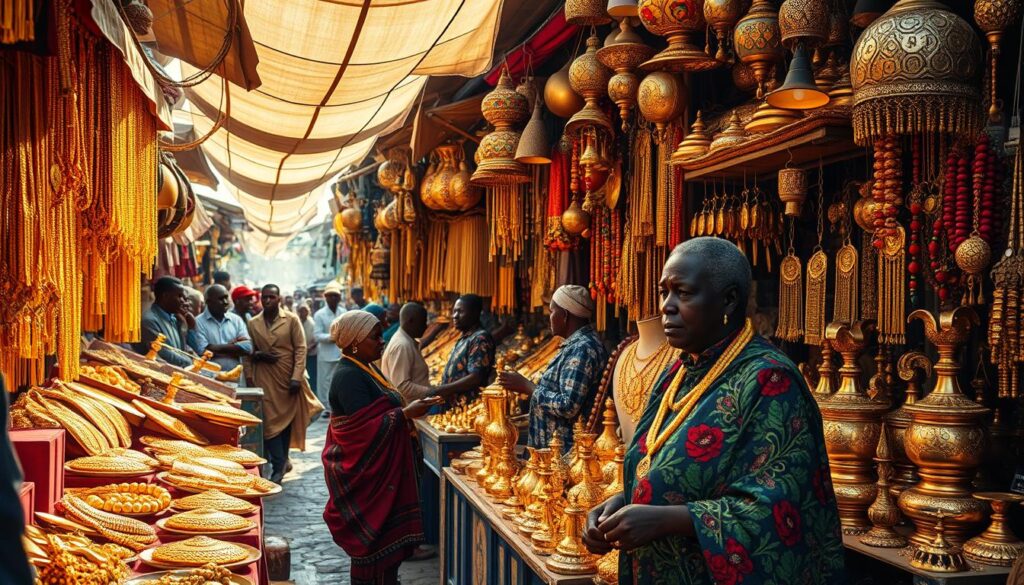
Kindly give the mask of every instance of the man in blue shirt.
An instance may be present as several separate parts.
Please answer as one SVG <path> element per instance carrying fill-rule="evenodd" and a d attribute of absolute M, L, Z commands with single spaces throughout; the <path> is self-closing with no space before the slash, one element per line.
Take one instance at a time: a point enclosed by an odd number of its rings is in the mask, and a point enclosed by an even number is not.
<path fill-rule="evenodd" d="M 228 310 L 230 305 L 228 290 L 222 286 L 214 284 L 206 290 L 206 310 L 197 317 L 195 330 L 190 340 L 190 345 L 200 355 L 207 351 L 213 352 L 212 361 L 221 366 L 222 371 L 228 371 L 241 364 L 241 357 L 252 353 L 252 346 L 246 323 L 236 314 Z"/>
<path fill-rule="evenodd" d="M 185 310 L 186 292 L 182 282 L 177 278 L 166 276 L 156 280 L 153 289 L 155 299 L 154 303 L 143 315 L 141 325 L 141 341 L 134 345 L 135 351 L 144 354 L 148 352 L 151 344 L 160 333 L 165 337 L 163 348 L 158 352 L 158 357 L 169 364 L 185 368 L 192 365 L 191 351 L 186 342 L 186 336 L 182 334 L 183 324 L 187 326 L 189 333 L 195 328 L 195 318 Z"/>

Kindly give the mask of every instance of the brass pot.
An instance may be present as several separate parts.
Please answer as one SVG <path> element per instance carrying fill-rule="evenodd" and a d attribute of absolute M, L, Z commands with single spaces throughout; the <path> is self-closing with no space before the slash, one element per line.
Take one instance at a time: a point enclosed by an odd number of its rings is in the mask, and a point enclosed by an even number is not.
<path fill-rule="evenodd" d="M 806 171 L 801 169 L 789 168 L 782 168 L 778 174 L 778 192 L 780 200 L 785 204 L 784 213 L 788 216 L 797 217 L 801 216 L 803 202 L 805 201 L 807 194 L 807 188 Z"/>
<path fill-rule="evenodd" d="M 583 108 L 585 102 L 582 97 L 573 90 L 569 82 L 569 70 L 570 62 L 567 61 L 565 65 L 547 79 L 544 89 L 544 105 L 556 116 L 567 119 L 571 117 Z"/>
<path fill-rule="evenodd" d="M 459 211 L 466 211 L 476 206 L 482 198 L 482 191 L 470 183 L 471 175 L 468 164 L 465 160 L 460 160 L 458 170 L 451 179 L 450 184 L 451 193 L 454 201 Z"/>
<path fill-rule="evenodd" d="M 740 61 L 752 67 L 757 84 L 757 99 L 764 97 L 764 90 L 770 77 L 772 67 L 782 59 L 783 51 L 777 13 L 769 0 L 755 0 L 750 10 L 735 26 L 733 34 L 734 49 Z"/>
<path fill-rule="evenodd" d="M 507 68 L 503 68 L 497 84 L 493 90 L 484 96 L 481 102 L 481 111 L 486 121 L 496 127 L 506 128 L 523 124 L 527 121 L 530 115 L 529 104 L 527 98 L 516 90 L 508 73 Z"/>
<path fill-rule="evenodd" d="M 907 407 L 916 403 L 919 398 L 918 370 L 923 371 L 925 380 L 931 377 L 932 363 L 923 352 L 911 351 L 900 357 L 897 366 L 899 378 L 907 382 L 904 405 L 885 416 L 892 438 L 892 451 L 894 463 L 894 471 L 891 480 L 890 494 L 898 499 L 902 492 L 916 484 L 920 480 L 915 466 L 907 456 L 905 448 L 905 434 L 913 420 Z"/>
<path fill-rule="evenodd" d="M 179 196 L 179 186 L 177 177 L 168 164 L 164 163 L 160 163 L 160 181 L 157 200 L 157 208 L 162 210 L 174 208 Z"/>
<path fill-rule="evenodd" d="M 680 72 L 684 71 L 693 72 L 710 70 L 723 64 L 694 44 L 693 37 L 703 32 L 706 27 L 703 8 L 704 0 L 641 0 L 638 5 L 640 21 L 651 33 L 668 38 L 668 47 L 643 64 L 641 68 L 647 71 L 664 70 Z"/>
<path fill-rule="evenodd" d="M 451 182 L 457 170 L 455 164 L 455 155 L 459 147 L 455 145 L 444 145 L 437 148 L 437 152 L 440 159 L 439 165 L 433 177 L 431 188 L 431 200 L 434 205 L 433 209 L 445 211 L 453 211 L 459 209 L 454 203 L 454 197 L 451 191 Z"/>
<path fill-rule="evenodd" d="M 386 190 L 393 192 L 400 189 L 403 179 L 404 169 L 398 161 L 389 159 L 384 161 L 377 169 L 377 176 L 378 184 Z"/>
<path fill-rule="evenodd" d="M 352 233 L 360 231 L 362 227 L 362 213 L 358 207 L 349 207 L 340 212 L 342 226 L 345 231 Z"/>
<path fill-rule="evenodd" d="M 437 209 L 437 203 L 433 200 L 432 193 L 434 175 L 437 173 L 438 163 L 436 159 L 436 152 L 432 152 L 429 166 L 420 184 L 420 201 L 429 209 Z"/>
<path fill-rule="evenodd" d="M 971 496 L 972 481 L 985 453 L 987 438 L 983 420 L 990 410 L 963 396 L 956 378 L 960 367 L 956 359 L 959 348 L 968 338 L 972 327 L 980 323 L 977 315 L 970 307 L 959 307 L 955 310 L 943 312 L 937 321 L 929 311 L 919 309 L 910 314 L 909 320 L 920 319 L 924 325 L 926 335 L 938 351 L 939 358 L 934 367 L 936 378 L 934 388 L 926 398 L 905 407 L 913 419 L 904 436 L 904 446 L 908 457 L 917 467 L 922 481 L 900 494 L 899 503 L 900 510 L 915 523 L 915 529 L 909 540 L 916 545 L 926 545 L 935 538 L 936 510 L 947 515 L 944 523 L 946 536 L 954 544 L 961 545 L 978 529 L 985 518 L 987 506 Z"/>
<path fill-rule="evenodd" d="M 581 235 L 584 231 L 590 227 L 591 219 L 591 215 L 581 208 L 576 200 L 573 200 L 570 205 L 563 213 L 561 217 L 562 228 L 569 234 L 574 236 Z"/>
<path fill-rule="evenodd" d="M 869 530 L 871 526 L 866 513 L 876 496 L 876 480 L 873 461 L 882 426 L 882 417 L 888 409 L 888 403 L 870 399 L 863 390 L 860 383 L 861 370 L 857 359 L 868 343 L 867 335 L 874 330 L 874 321 L 860 321 L 852 325 L 833 321 L 826 329 L 826 336 L 832 347 L 842 355 L 843 365 L 839 370 L 840 386 L 835 393 L 819 402 L 823 423 L 825 440 L 842 528 L 845 534 L 860 534 Z"/>
<path fill-rule="evenodd" d="M 637 102 L 640 113 L 648 120 L 655 124 L 659 143 L 664 137 L 667 125 L 677 118 L 685 111 L 688 93 L 680 75 L 665 71 L 657 71 L 647 75 L 640 83 Z"/>

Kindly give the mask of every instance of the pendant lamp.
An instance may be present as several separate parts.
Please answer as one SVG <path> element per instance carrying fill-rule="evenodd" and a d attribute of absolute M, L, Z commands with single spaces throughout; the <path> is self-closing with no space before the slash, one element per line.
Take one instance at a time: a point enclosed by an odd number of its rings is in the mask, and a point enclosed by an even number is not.
<path fill-rule="evenodd" d="M 811 69 L 809 56 L 806 48 L 802 43 L 797 45 L 784 84 L 777 90 L 768 94 L 767 101 L 771 106 L 785 109 L 804 110 L 816 109 L 829 103 L 829 95 L 818 88 Z"/>
<path fill-rule="evenodd" d="M 609 0 L 607 4 L 607 13 L 611 16 L 615 18 L 634 17 L 638 16 L 638 6 L 636 0 Z"/>
<path fill-rule="evenodd" d="M 866 28 L 890 8 L 892 3 L 885 0 L 857 0 L 850 20 L 851 24 L 860 28 Z"/>
<path fill-rule="evenodd" d="M 543 121 L 540 100 L 535 97 L 532 116 L 522 133 L 517 148 L 515 158 L 517 162 L 525 164 L 545 165 L 551 163 L 550 154 L 550 148 L 547 142 L 547 133 Z"/>

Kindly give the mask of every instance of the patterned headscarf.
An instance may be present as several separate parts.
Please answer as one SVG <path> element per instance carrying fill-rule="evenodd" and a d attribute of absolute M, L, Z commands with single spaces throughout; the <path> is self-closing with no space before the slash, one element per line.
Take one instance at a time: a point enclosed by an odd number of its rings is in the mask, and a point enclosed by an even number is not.
<path fill-rule="evenodd" d="M 576 316 L 584 319 L 588 319 L 593 315 L 594 309 L 594 303 L 587 289 L 578 285 L 563 285 L 556 290 L 552 297 L 553 302 L 568 312 Z"/>
<path fill-rule="evenodd" d="M 372 314 L 362 310 L 351 310 L 344 313 L 332 323 L 330 331 L 332 340 L 340 348 L 345 348 L 363 341 L 370 333 L 375 325 L 379 325 L 379 320 Z"/>

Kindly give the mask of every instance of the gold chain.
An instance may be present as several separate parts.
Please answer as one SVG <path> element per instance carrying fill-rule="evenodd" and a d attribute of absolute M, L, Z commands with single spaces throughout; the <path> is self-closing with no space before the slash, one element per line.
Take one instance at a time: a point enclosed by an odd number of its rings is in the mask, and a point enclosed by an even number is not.
<path fill-rule="evenodd" d="M 678 370 L 669 387 L 663 396 L 658 410 L 647 435 L 647 453 L 638 464 L 636 471 L 638 477 L 642 479 L 648 475 L 652 458 L 679 429 L 704 395 L 743 350 L 753 337 L 754 333 L 751 320 L 747 319 L 741 332 L 732 342 L 710 370 L 685 397 L 676 402 L 675 398 L 686 374 L 686 368 L 682 367 Z M 678 413 L 663 433 L 661 428 L 670 408 Z"/>
<path fill-rule="evenodd" d="M 397 390 L 388 380 L 368 366 L 364 364 L 359 360 L 349 355 L 342 355 L 369 375 L 383 387 L 388 390 L 397 392 Z"/>
<path fill-rule="evenodd" d="M 624 362 L 616 381 L 616 389 L 622 389 L 616 394 L 620 397 L 625 410 L 635 425 L 641 416 L 654 382 L 676 355 L 672 347 L 665 340 L 659 348 L 648 357 L 641 359 L 636 357 L 639 341 L 628 346 L 622 358 Z"/>

